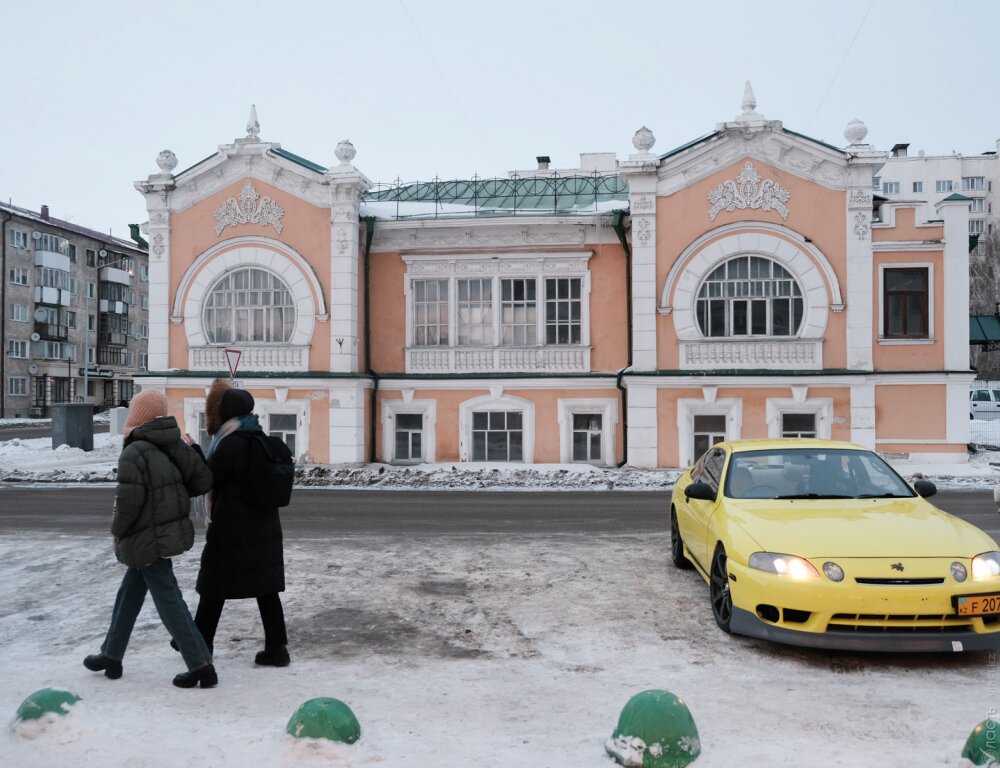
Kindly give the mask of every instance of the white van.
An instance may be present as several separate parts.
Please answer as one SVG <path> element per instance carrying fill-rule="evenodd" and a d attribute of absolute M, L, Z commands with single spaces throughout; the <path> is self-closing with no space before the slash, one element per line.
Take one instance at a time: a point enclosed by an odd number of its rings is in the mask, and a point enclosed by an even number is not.
<path fill-rule="evenodd" d="M 974 387 L 970 391 L 970 418 L 981 420 L 991 420 L 1000 419 L 1000 388 Z"/>

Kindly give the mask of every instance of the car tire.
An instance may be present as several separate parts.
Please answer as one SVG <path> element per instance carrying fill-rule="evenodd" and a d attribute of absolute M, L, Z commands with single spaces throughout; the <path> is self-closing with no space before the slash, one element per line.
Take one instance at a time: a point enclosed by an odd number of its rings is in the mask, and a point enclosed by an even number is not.
<path fill-rule="evenodd" d="M 670 526 L 671 560 L 674 566 L 679 569 L 686 570 L 693 568 L 691 562 L 685 557 L 683 549 L 683 541 L 679 530 L 676 512 L 672 507 L 670 515 Z"/>
<path fill-rule="evenodd" d="M 724 632 L 729 633 L 733 607 L 727 563 L 727 556 L 724 548 L 720 543 L 716 548 L 711 563 L 709 584 L 710 590 L 710 598 L 713 616 L 717 624 Z"/>

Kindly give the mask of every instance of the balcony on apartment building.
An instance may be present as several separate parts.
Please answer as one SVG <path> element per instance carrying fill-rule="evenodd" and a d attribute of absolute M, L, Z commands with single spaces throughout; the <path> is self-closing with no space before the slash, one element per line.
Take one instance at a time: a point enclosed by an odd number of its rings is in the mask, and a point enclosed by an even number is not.
<path fill-rule="evenodd" d="M 33 330 L 42 340 L 61 341 L 66 341 L 68 338 L 68 327 L 64 325 L 53 324 L 46 322 L 35 322 Z"/>

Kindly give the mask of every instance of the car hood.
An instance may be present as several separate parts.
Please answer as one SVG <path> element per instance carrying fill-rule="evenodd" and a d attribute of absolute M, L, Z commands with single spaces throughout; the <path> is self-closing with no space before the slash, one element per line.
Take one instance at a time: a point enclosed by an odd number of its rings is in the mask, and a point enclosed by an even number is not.
<path fill-rule="evenodd" d="M 985 533 L 971 524 L 939 510 L 921 498 L 910 499 L 754 500 L 726 500 L 730 519 L 746 531 L 766 551 L 807 557 L 941 557 L 970 558 L 980 553 L 997 549 L 997 544 Z"/>

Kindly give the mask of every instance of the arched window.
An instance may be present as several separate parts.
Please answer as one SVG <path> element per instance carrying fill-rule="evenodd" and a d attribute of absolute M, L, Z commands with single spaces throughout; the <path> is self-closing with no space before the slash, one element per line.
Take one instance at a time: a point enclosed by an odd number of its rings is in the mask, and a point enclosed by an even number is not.
<path fill-rule="evenodd" d="M 286 342 L 290 340 L 295 326 L 296 312 L 294 300 L 287 286 L 279 277 L 263 269 L 247 267 L 227 272 L 214 285 L 205 300 L 204 325 L 208 343 L 258 342 L 263 343 Z"/>
<path fill-rule="evenodd" d="M 727 261 L 712 271 L 703 282 L 697 295 L 696 306 L 697 321 L 702 334 L 707 337 L 774 336 L 796 336 L 803 319 L 803 300 L 801 288 L 793 276 L 783 267 L 770 259 L 759 256 L 738 256 Z"/>

